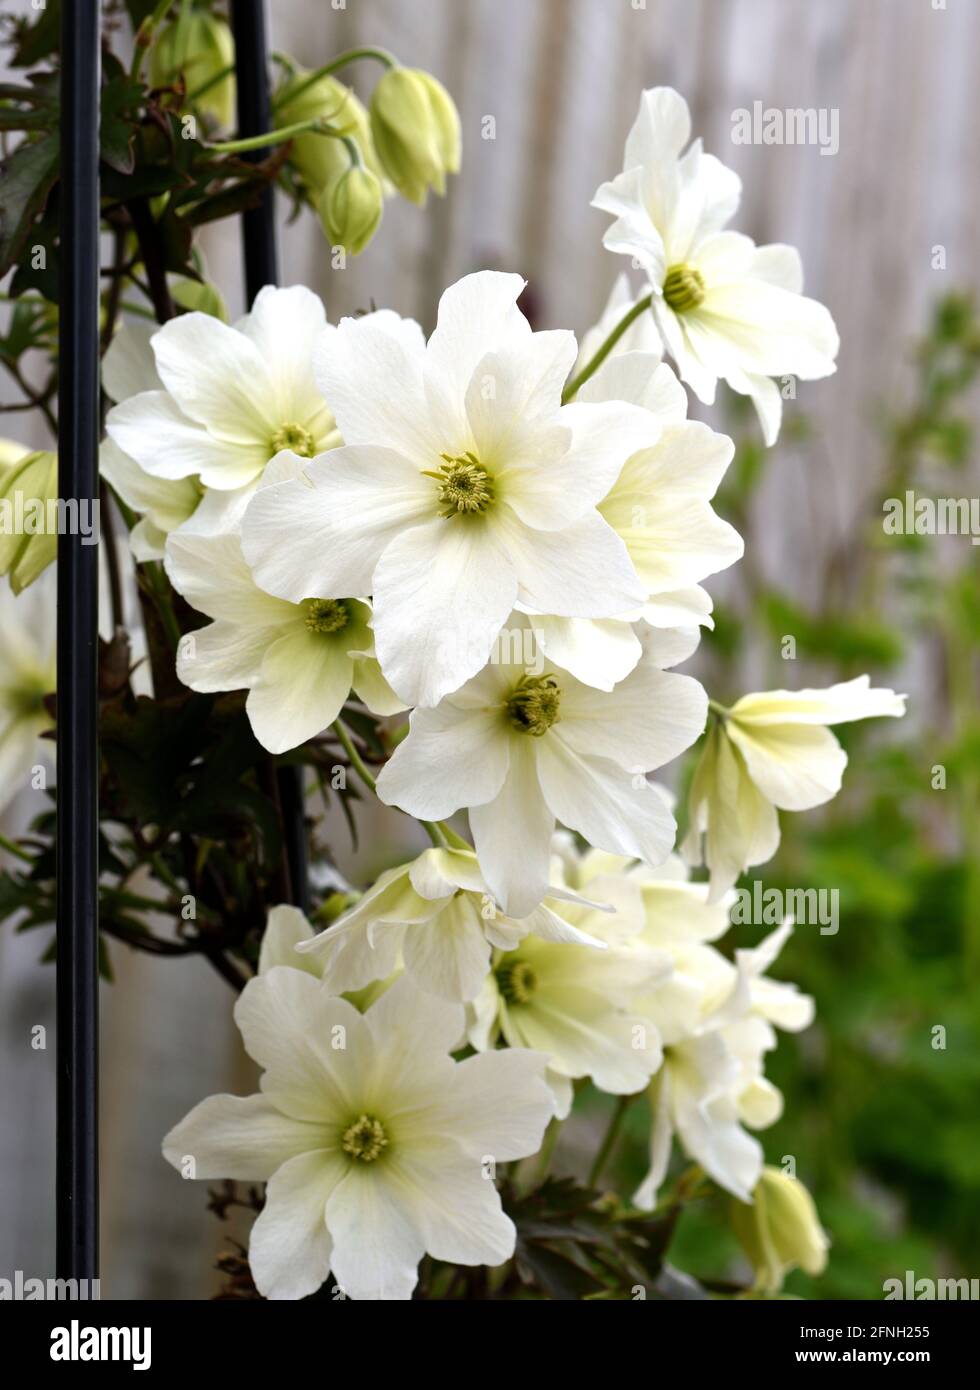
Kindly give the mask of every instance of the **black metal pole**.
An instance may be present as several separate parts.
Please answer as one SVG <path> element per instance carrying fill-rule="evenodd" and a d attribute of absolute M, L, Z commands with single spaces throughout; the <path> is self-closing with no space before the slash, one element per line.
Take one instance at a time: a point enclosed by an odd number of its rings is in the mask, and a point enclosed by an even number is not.
<path fill-rule="evenodd" d="M 270 127 L 270 103 L 268 79 L 268 55 L 264 0 L 232 0 L 232 19 L 236 58 L 238 133 L 242 138 L 265 133 Z M 279 767 L 277 779 L 286 854 L 293 902 L 305 912 L 309 906 L 306 826 L 301 768 Z M 260 205 L 243 213 L 242 226 L 246 298 L 250 305 L 263 286 L 279 283 L 274 193 L 271 186 L 266 189 Z M 251 158 L 260 160 L 269 152 L 255 151 Z"/>
<path fill-rule="evenodd" d="M 98 546 L 82 544 L 82 535 L 65 532 L 58 540 L 57 611 L 57 1269 L 60 1278 L 95 1279 L 98 1273 L 98 745 L 97 712 Z M 99 381 L 99 107 L 100 45 L 98 0 L 72 0 L 62 5 L 61 56 L 61 186 L 59 390 L 59 491 L 62 498 L 90 505 L 98 496 Z"/>

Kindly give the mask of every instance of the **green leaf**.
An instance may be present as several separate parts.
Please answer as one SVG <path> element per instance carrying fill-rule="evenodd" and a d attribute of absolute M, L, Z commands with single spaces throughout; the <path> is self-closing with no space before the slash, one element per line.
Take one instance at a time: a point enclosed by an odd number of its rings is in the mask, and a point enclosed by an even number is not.
<path fill-rule="evenodd" d="M 43 210 L 58 174 L 59 154 L 59 138 L 57 132 L 50 132 L 37 139 L 27 139 L 19 145 L 0 168 L 3 191 L 0 203 L 0 276 L 6 273 L 16 260 L 36 219 Z"/>

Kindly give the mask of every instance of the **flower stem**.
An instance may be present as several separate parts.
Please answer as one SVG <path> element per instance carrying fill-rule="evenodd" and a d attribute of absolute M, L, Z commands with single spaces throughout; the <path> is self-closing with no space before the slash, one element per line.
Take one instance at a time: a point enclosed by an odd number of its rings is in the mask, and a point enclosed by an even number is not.
<path fill-rule="evenodd" d="M 628 1107 L 636 1097 L 633 1095 L 619 1096 L 601 1145 L 597 1153 L 587 1180 L 587 1186 L 592 1188 L 597 1185 L 619 1138 Z"/>
<path fill-rule="evenodd" d="M 353 769 L 368 788 L 377 796 L 377 787 L 376 780 L 363 761 L 342 721 L 338 718 L 332 725 Z M 426 831 L 433 845 L 439 848 L 446 848 L 447 841 L 440 826 L 430 821 L 420 820 L 419 822 Z"/>
<path fill-rule="evenodd" d="M 708 703 L 709 710 L 713 712 L 723 719 L 729 717 L 730 710 L 716 701 L 709 698 Z"/>
<path fill-rule="evenodd" d="M 153 12 L 142 21 L 135 36 L 133 57 L 129 76 L 135 80 L 140 80 L 143 62 L 155 35 L 156 30 L 165 17 L 174 0 L 159 0 Z"/>
<path fill-rule="evenodd" d="M 561 1121 L 555 1116 L 550 1122 L 546 1130 L 541 1147 L 535 1172 L 535 1185 L 540 1185 L 548 1175 L 554 1151 L 560 1134 Z"/>
<path fill-rule="evenodd" d="M 0 833 L 0 848 L 28 863 L 32 862 L 33 856 L 14 841 Z"/>
<path fill-rule="evenodd" d="M 299 135 L 306 133 L 317 133 L 336 138 L 343 138 L 340 132 L 331 126 L 320 117 L 315 117 L 254 136 L 229 141 L 209 143 L 206 147 L 209 151 L 221 154 L 231 154 L 251 151 L 283 143 Z"/>
<path fill-rule="evenodd" d="M 653 297 L 652 290 L 634 305 L 617 324 L 580 372 L 567 383 L 562 394 L 562 404 L 569 403 L 584 383 L 590 379 L 606 359 L 618 341 L 637 318 L 651 306 Z"/>
<path fill-rule="evenodd" d="M 399 66 L 397 59 L 386 50 L 374 47 L 363 47 L 348 51 L 325 65 L 308 74 L 298 86 L 285 93 L 286 104 L 290 104 L 316 82 L 353 62 L 363 58 L 370 58 L 380 62 L 388 69 Z M 283 104 L 281 99 L 272 103 L 274 107 Z"/>

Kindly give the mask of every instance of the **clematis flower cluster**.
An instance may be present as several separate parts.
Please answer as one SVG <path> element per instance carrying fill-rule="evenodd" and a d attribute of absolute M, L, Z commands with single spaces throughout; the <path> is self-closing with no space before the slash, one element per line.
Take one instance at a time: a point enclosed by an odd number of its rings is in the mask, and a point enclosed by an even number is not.
<path fill-rule="evenodd" d="M 649 1172 L 632 1201 L 652 1208 L 678 1149 L 741 1204 L 751 1204 L 764 1170 L 757 1132 L 778 1118 L 782 1099 L 764 1071 L 779 1030 L 801 1031 L 814 1019 L 813 1000 L 767 974 L 793 929 L 788 921 L 754 948 L 719 949 L 737 875 L 778 848 L 778 809 L 803 810 L 836 794 L 846 760 L 828 724 L 903 712 L 903 698 L 861 679 L 825 689 L 751 694 L 725 708 L 679 667 L 693 657 L 713 611 L 705 581 L 740 560 L 744 543 L 713 503 L 735 449 L 730 439 L 689 416 L 685 384 L 709 402 L 719 378 L 754 399 L 770 444 L 779 428 L 778 376 L 830 374 L 838 343 L 828 310 L 801 295 L 797 253 L 722 230 L 738 204 L 738 180 L 690 139 L 688 108 L 673 91 L 645 92 L 622 173 L 595 200 L 617 218 L 604 243 L 638 258 L 652 285 L 642 298 L 620 277 L 600 321 L 580 343 L 566 330 L 535 331 L 520 308 L 521 276 L 481 270 L 443 293 L 432 333 L 386 309 L 333 324 L 307 288 L 265 289 L 235 325 L 192 311 L 148 334 L 118 338 L 105 363 L 110 410 L 102 471 L 139 520 L 130 537 L 137 560 L 162 560 L 172 585 L 205 622 L 182 635 L 177 675 L 195 691 L 241 691 L 256 740 L 276 756 L 335 732 L 353 768 L 381 800 L 424 825 L 432 848 L 386 869 L 336 921 L 313 923 L 285 904 L 274 908 L 235 1018 L 262 1079 L 255 1095 L 206 1099 L 166 1136 L 164 1154 L 185 1176 L 266 1182 L 265 1204 L 250 1237 L 251 1275 L 266 1298 L 305 1298 L 331 1279 L 353 1299 L 411 1298 L 421 1257 L 461 1264 L 499 1264 L 513 1256 L 516 1235 L 494 1183 L 499 1164 L 531 1156 L 586 1082 L 607 1095 L 642 1098 L 649 1118 Z M 431 126 L 423 150 L 402 151 L 379 108 L 372 111 L 373 142 L 389 176 L 418 199 L 455 162 L 454 128 L 436 93 L 409 74 L 387 79 L 393 100 L 423 103 Z M 678 855 L 673 797 L 650 778 L 705 737 L 687 805 L 686 859 L 711 875 L 695 882 Z M 376 781 L 361 763 L 345 721 L 368 710 L 380 724 L 385 760 Z"/>

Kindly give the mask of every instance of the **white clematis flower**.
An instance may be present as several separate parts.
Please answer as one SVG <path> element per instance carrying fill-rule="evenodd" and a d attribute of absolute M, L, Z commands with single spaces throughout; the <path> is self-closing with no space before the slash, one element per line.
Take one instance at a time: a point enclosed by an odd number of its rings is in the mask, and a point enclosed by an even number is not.
<path fill-rule="evenodd" d="M 658 863 L 671 851 L 676 826 L 661 791 L 646 781 L 645 773 L 671 760 L 691 744 L 703 727 L 707 708 L 705 690 L 691 677 L 664 671 L 652 645 L 630 675 L 607 693 L 587 686 L 549 662 L 506 659 L 493 663 L 435 709 L 415 709 L 408 734 L 378 777 L 378 796 L 419 818 L 438 820 L 467 807 L 477 856 L 489 887 L 505 913 L 524 917 L 541 901 L 548 879 L 551 835 L 557 820 L 580 833 L 593 845 Z M 534 621 L 514 613 L 510 623 L 515 630 Z"/>
<path fill-rule="evenodd" d="M 313 378 L 313 351 L 318 339 L 332 332 L 318 297 L 302 286 L 279 289 L 267 286 L 258 293 L 250 312 L 232 326 L 198 311 L 172 319 L 153 334 L 151 344 L 162 389 L 143 390 L 112 408 L 105 423 L 110 438 L 149 475 L 164 480 L 198 479 L 203 487 L 222 492 L 241 490 L 256 482 L 271 459 L 284 448 L 309 458 L 341 443 L 334 419 Z"/>
<path fill-rule="evenodd" d="M 520 920 L 501 914 L 483 878 L 476 855 L 463 850 L 429 848 L 410 864 L 387 870 L 357 904 L 314 939 L 296 947 L 306 961 L 314 957 L 326 986 L 336 993 L 355 991 L 391 974 L 400 960 L 420 990 L 455 1001 L 469 1001 L 479 993 L 489 972 L 492 949 L 510 951 L 530 935 L 555 943 L 572 943 L 601 950 L 604 943 L 578 929 L 566 919 L 571 906 L 556 900 L 576 897 L 555 886 L 551 905 L 547 900 Z"/>
<path fill-rule="evenodd" d="M 753 950 L 737 950 L 735 967 L 704 939 L 712 909 L 703 896 L 706 885 L 689 885 L 701 898 L 702 908 L 692 915 L 692 931 L 685 942 L 682 922 L 665 917 L 651 884 L 644 887 L 648 926 L 636 942 L 666 950 L 674 966 L 663 987 L 640 1006 L 663 1033 L 665 1064 L 649 1089 L 652 1113 L 649 1170 L 633 1200 L 643 1209 L 652 1209 L 667 1171 L 675 1133 L 691 1159 L 700 1164 L 713 1180 L 742 1201 L 749 1201 L 762 1168 L 763 1148 L 745 1128 L 762 1129 L 777 1121 L 782 1111 L 782 1095 L 764 1076 L 764 1055 L 777 1045 L 773 1024 L 794 1032 L 809 1026 L 814 1014 L 813 1001 L 790 985 L 764 979 L 763 971 L 772 963 L 793 928 L 788 921 Z"/>
<path fill-rule="evenodd" d="M 710 504 L 735 453 L 732 440 L 701 423 L 684 419 L 686 400 L 673 372 L 655 354 L 627 353 L 608 359 L 579 391 L 578 400 L 593 402 L 625 400 L 650 410 L 659 423 L 658 437 L 628 459 L 598 510 L 623 540 L 638 576 L 648 592 L 642 616 L 655 627 L 671 627 L 689 623 L 710 625 L 711 601 L 698 582 L 740 560 L 745 546 L 734 528 L 716 514 Z"/>
<path fill-rule="evenodd" d="M 778 849 L 780 834 L 777 810 L 803 811 L 828 801 L 839 791 L 847 757 L 827 725 L 875 717 L 901 717 L 905 712 L 905 696 L 884 688 L 871 688 L 867 675 L 822 690 L 774 691 L 744 696 L 712 726 L 692 782 L 689 801 L 690 830 L 684 844 L 685 857 L 693 864 L 701 863 L 703 835 L 705 860 L 711 873 L 711 897 L 716 898 L 732 886 L 744 868 L 768 861 Z"/>
<path fill-rule="evenodd" d="M 247 984 L 234 1009 L 246 1048 L 263 1070 L 260 1093 L 245 1097 L 218 1094 L 202 1102 L 164 1138 L 163 1150 L 168 1162 L 185 1171 L 191 1158 L 195 1177 L 267 1181 L 265 1205 L 250 1233 L 249 1260 L 256 1287 L 269 1299 L 302 1299 L 318 1290 L 330 1275 L 354 1300 L 408 1300 L 422 1255 L 465 1265 L 502 1263 L 514 1253 L 515 1231 L 486 1172 L 487 1160 L 502 1162 L 535 1153 L 553 1111 L 552 1094 L 543 1079 L 545 1058 L 524 1050 L 482 1054 L 456 1064 L 449 1054 L 463 1036 L 463 1007 L 421 996 L 409 980 L 401 978 L 363 1014 L 301 970 L 275 967 Z"/>
<path fill-rule="evenodd" d="M 51 761 L 40 735 L 51 729 L 52 721 L 44 705 L 44 698 L 56 689 L 55 606 L 55 573 L 53 567 L 16 597 L 5 583 L 0 588 L 0 629 L 4 637 L 0 645 L 0 809 L 7 805 L 20 790 L 28 786 L 31 768 L 39 762 L 46 765 Z"/>
<path fill-rule="evenodd" d="M 209 536 L 175 533 L 167 540 L 165 566 L 173 585 L 195 608 L 215 621 L 182 637 L 177 654 L 177 673 L 191 689 L 204 692 L 247 689 L 246 711 L 258 742 L 272 753 L 283 753 L 315 736 L 335 721 L 352 689 L 376 715 L 390 715 L 405 708 L 385 683 L 373 654 L 370 606 L 363 601 L 308 598 L 297 604 L 268 595 L 255 584 L 241 552 L 240 538 L 234 532 Z"/>
<path fill-rule="evenodd" d="M 741 188 L 739 178 L 695 142 L 683 153 L 691 132 L 688 104 L 674 89 L 661 87 L 643 92 L 639 113 L 626 141 L 623 173 L 599 188 L 592 205 L 617 217 L 603 238 L 607 249 L 634 257 L 648 273 L 654 293 L 653 310 L 661 335 L 683 378 L 705 404 L 713 401 L 718 378 L 755 403 L 767 445 L 774 443 L 780 427 L 782 397 L 774 377 L 822 378 L 834 373 L 839 340 L 832 317 L 823 305 L 802 295 L 802 266 L 795 248 L 778 244 L 757 247 L 748 236 L 722 230 L 737 209 Z"/>
<path fill-rule="evenodd" d="M 515 304 L 525 282 L 517 276 L 481 271 L 448 288 L 440 302 L 437 328 L 429 340 L 365 320 L 346 320 L 317 349 L 317 380 L 335 412 L 346 446 L 306 466 L 307 479 L 268 489 L 251 502 L 243 526 L 245 552 L 263 588 L 295 601 L 312 586 L 323 596 L 373 595 L 378 658 L 392 687 L 409 703 L 431 707 L 481 670 L 515 603 L 561 617 L 606 618 L 630 611 L 645 597 L 622 542 L 595 510 L 626 458 L 649 439 L 650 415 L 625 403 L 560 405 L 561 388 L 576 357 L 575 335 L 562 331 L 533 333 Z"/>

